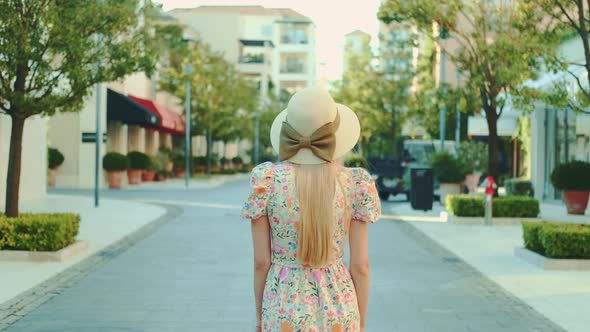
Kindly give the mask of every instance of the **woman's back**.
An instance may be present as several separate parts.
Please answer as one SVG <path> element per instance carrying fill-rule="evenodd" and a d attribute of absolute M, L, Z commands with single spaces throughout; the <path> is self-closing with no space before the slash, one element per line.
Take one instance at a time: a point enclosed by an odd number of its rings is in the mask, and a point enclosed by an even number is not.
<path fill-rule="evenodd" d="M 297 248 L 300 236 L 301 220 L 300 207 L 296 185 L 296 174 L 298 165 L 286 162 L 274 164 L 267 161 L 253 169 L 251 182 L 253 189 L 242 211 L 242 217 L 254 220 L 262 216 L 267 216 L 271 231 L 271 264 L 264 293 L 262 313 L 265 331 L 293 331 L 314 328 L 319 330 L 334 331 L 342 330 L 354 331 L 358 330 L 359 315 L 355 291 L 350 274 L 342 260 L 351 219 L 355 222 L 374 222 L 380 214 L 380 205 L 372 178 L 365 170 L 360 168 L 350 169 L 342 167 L 337 168 L 334 201 L 332 251 L 329 261 L 322 268 L 312 268 L 300 262 L 297 258 Z"/>

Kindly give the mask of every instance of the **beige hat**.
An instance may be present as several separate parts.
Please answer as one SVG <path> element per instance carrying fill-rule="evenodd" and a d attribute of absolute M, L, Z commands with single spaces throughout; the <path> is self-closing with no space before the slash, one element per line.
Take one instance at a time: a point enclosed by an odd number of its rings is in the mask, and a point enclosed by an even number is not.
<path fill-rule="evenodd" d="M 286 109 L 279 113 L 272 124 L 270 136 L 273 148 L 279 155 L 281 160 L 286 160 L 298 164 L 319 164 L 333 161 L 342 157 L 356 145 L 360 135 L 360 125 L 357 116 L 351 109 L 344 105 L 336 103 L 325 89 L 318 87 L 309 87 L 301 90 L 292 96 Z"/>

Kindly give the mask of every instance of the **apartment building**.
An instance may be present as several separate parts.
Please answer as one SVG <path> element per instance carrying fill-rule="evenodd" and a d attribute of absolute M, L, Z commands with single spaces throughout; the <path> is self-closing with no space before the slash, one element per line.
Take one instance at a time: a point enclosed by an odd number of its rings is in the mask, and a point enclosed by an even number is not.
<path fill-rule="evenodd" d="M 267 8 L 260 6 L 201 6 L 195 8 L 175 9 L 167 13 L 199 33 L 201 39 L 210 45 L 214 51 L 220 51 L 229 63 L 234 63 L 240 72 L 258 82 L 262 75 L 267 75 L 274 88 L 273 93 L 278 94 L 283 90 L 291 94 L 316 82 L 316 75 L 315 26 L 309 18 L 291 9 L 285 8 Z"/>

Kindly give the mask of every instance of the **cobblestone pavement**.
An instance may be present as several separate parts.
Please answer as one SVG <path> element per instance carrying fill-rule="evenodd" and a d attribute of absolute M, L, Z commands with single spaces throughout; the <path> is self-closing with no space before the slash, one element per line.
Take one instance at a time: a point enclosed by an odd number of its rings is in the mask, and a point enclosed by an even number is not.
<path fill-rule="evenodd" d="M 44 286 L 47 291 L 29 292 L 20 300 L 26 304 L 14 309 L 19 311 L 0 320 L 0 330 L 4 322 L 10 332 L 124 331 L 128 332 L 175 331 L 253 331 L 252 264 L 249 225 L 238 218 L 239 206 L 247 191 L 247 184 L 241 180 L 216 189 L 196 190 L 141 191 L 108 193 L 109 197 L 157 201 L 183 209 L 171 220 L 162 223 L 139 238 L 129 239 L 117 250 L 101 252 L 101 263 L 93 263 L 67 271 Z M 367 331 L 436 332 L 564 331 L 526 305 L 503 290 L 449 252 L 436 244 L 409 225 L 399 221 L 383 220 L 370 226 L 370 249 L 372 273 L 371 296 Z"/>

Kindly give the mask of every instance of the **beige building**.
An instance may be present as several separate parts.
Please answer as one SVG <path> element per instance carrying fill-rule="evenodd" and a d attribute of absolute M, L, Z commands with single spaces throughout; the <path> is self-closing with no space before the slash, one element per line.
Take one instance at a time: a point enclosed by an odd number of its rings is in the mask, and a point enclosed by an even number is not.
<path fill-rule="evenodd" d="M 312 21 L 303 15 L 287 8 L 267 8 L 260 6 L 201 6 L 196 8 L 184 9 L 174 9 L 168 13 L 199 33 L 201 39 L 210 45 L 214 51 L 222 52 L 228 62 L 235 64 L 240 72 L 257 80 L 264 74 L 268 75 L 275 88 L 273 92 L 278 95 L 282 89 L 291 94 L 302 88 L 315 84 L 316 78 L 315 27 Z"/>

